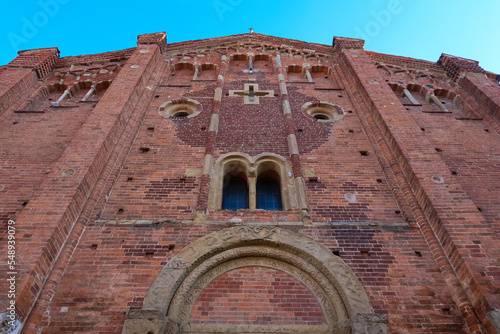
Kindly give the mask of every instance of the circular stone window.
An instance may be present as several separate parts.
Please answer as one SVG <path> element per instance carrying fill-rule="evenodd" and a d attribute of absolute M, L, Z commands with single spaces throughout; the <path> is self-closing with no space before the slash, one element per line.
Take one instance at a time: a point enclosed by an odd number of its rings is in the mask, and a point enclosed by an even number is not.
<path fill-rule="evenodd" d="M 190 99 L 181 98 L 179 99 L 168 101 L 162 104 L 159 108 L 159 113 L 162 117 L 176 119 L 190 118 L 194 117 L 199 114 L 202 110 L 202 105 L 197 101 Z"/>
<path fill-rule="evenodd" d="M 302 106 L 302 109 L 310 116 L 321 122 L 334 122 L 342 119 L 345 113 L 341 107 L 335 104 L 328 102 L 308 102 Z"/>

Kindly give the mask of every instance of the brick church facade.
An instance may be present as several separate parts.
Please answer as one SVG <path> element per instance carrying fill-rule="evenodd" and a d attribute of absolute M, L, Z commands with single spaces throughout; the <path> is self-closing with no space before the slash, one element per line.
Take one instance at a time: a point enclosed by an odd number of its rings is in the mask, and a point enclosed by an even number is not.
<path fill-rule="evenodd" d="M 23 51 L 7 65 L 0 67 L 0 210 L 2 263 L 0 293 L 4 333 L 354 333 L 500 333 L 500 77 L 481 68 L 478 62 L 444 54 L 435 62 L 365 51 L 363 40 L 335 37 L 330 46 L 252 33 L 168 44 L 165 33 L 139 35 L 136 48 L 92 55 L 60 57 L 57 47 Z"/>

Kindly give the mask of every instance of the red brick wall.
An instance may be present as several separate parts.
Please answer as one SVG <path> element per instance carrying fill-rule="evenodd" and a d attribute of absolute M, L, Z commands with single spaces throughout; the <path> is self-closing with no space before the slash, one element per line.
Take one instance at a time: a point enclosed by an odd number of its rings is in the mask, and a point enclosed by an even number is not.
<path fill-rule="evenodd" d="M 212 231 L 221 229 L 228 226 L 190 226 L 168 223 L 154 226 L 137 226 L 95 225 L 87 227 L 65 270 L 65 274 L 50 304 L 50 310 L 44 315 L 40 325 L 48 333 L 72 333 L 93 331 L 97 333 L 120 333 L 125 319 L 125 312 L 130 308 L 141 308 L 143 300 L 155 277 L 168 260 L 190 243 Z M 375 312 L 389 315 L 391 333 L 465 333 L 460 313 L 452 299 L 441 274 L 418 229 L 407 227 L 379 227 L 339 226 L 326 227 L 292 228 L 298 232 L 309 236 L 334 251 L 338 251 L 340 256 L 353 271 L 366 289 Z M 294 317 L 288 316 L 286 323 L 297 323 L 308 318 L 317 323 L 322 322 L 322 316 L 312 296 L 302 284 L 288 274 L 271 269 L 250 267 L 233 271 L 219 277 L 208 286 L 196 302 L 191 318 L 195 322 L 206 323 L 210 322 L 229 323 L 231 319 L 250 323 L 249 315 L 244 305 L 253 298 L 260 300 L 256 308 L 269 307 L 267 314 L 273 314 L 272 319 L 259 318 L 263 323 L 276 324 L 283 320 L 282 302 L 293 304 L 289 312 L 294 312 Z M 223 305 L 226 298 L 231 298 L 239 296 L 233 305 Z M 207 297 L 216 299 L 207 304 Z M 290 293 L 290 288 L 299 293 Z M 215 309 L 207 311 L 211 305 Z"/>
<path fill-rule="evenodd" d="M 316 299 L 304 285 L 292 276 L 280 271 L 259 267 L 247 267 L 234 270 L 220 276 L 206 287 L 196 301 L 191 314 L 191 324 L 241 324 L 264 325 L 317 325 L 325 323 L 325 319 Z"/>
<path fill-rule="evenodd" d="M 28 332 L 66 333 L 120 333 L 128 309 L 140 309 L 149 287 L 166 262 L 195 239 L 233 224 L 227 222 L 236 217 L 247 223 L 272 223 L 305 234 L 339 254 L 363 284 L 375 313 L 388 314 L 390 333 L 464 333 L 475 328 L 476 312 L 490 333 L 492 328 L 485 317 L 492 308 L 498 308 L 499 275 L 497 267 L 500 182 L 498 151 L 497 88 L 492 80 L 469 74 L 455 83 L 438 63 L 364 52 L 360 49 L 341 49 L 259 35 L 260 45 L 248 46 L 236 35 L 210 41 L 240 43 L 203 51 L 183 48 L 205 45 L 203 40 L 171 44 L 161 54 L 154 44 L 113 53 L 59 59 L 44 83 L 32 81 L 32 73 L 17 69 L 0 70 L 0 79 L 9 83 L 0 93 L 4 130 L 0 135 L 0 179 L 5 188 L 0 193 L 2 224 L 8 219 L 19 220 L 20 297 L 18 307 L 24 317 L 39 297 L 26 327 Z M 299 211 L 210 211 L 205 225 L 192 225 L 200 193 L 200 173 L 205 155 L 216 83 L 213 69 L 192 81 L 194 61 L 219 67 L 220 52 L 258 55 L 266 48 L 272 61 L 255 61 L 255 68 L 263 70 L 250 75 L 242 72 L 248 63 L 228 60 L 223 87 L 219 127 L 215 142 L 214 161 L 224 153 L 237 151 L 254 156 L 263 152 L 282 155 L 291 166 L 274 54 L 281 51 L 283 68 L 321 64 L 327 72 L 312 72 L 314 82 L 288 80 L 287 88 L 303 171 L 314 169 L 316 177 L 304 178 L 313 226 L 300 226 Z M 196 302 L 191 319 L 193 323 L 321 324 L 324 320 L 316 301 L 300 281 L 282 272 L 255 266 L 226 273 L 211 283 Z M 69 87 L 85 70 L 89 77 L 114 81 L 94 104 L 81 104 L 77 108 L 51 109 L 49 99 L 56 100 L 61 92 L 45 93 L 43 86 L 62 82 Z M 185 97 L 201 102 L 202 110 L 196 117 L 185 119 L 165 119 L 157 113 L 161 103 Z M 338 104 L 345 112 L 343 119 L 332 123 L 319 122 L 302 111 L 304 103 L 320 101 Z M 260 90 L 274 90 L 275 97 L 261 97 L 259 105 L 243 105 L 243 97 L 229 97 L 229 90 L 241 90 L 249 82 L 258 84 Z M 387 84 L 408 87 L 423 106 L 405 106 Z M 444 114 L 423 99 L 426 92 L 436 92 L 451 112 Z M 13 106 L 19 107 L 31 100 L 46 113 L 13 114 Z M 101 66 L 102 57 L 113 58 L 120 66 L 110 68 Z M 77 172 L 72 178 L 62 178 L 60 173 L 71 167 Z M 437 174 L 446 181 L 439 185 L 430 179 Z M 259 306 L 257 312 L 248 312 L 248 303 Z M 77 92 L 79 99 L 87 92 L 83 89 Z M 349 47 L 359 47 L 360 41 L 354 41 Z M 422 95 L 414 88 L 423 86 Z M 451 99 L 459 93 L 461 100 Z"/>

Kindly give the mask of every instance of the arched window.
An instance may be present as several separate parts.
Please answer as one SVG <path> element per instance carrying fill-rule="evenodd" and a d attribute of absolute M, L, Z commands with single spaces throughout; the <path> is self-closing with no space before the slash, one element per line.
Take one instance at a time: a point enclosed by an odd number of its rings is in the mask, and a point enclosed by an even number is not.
<path fill-rule="evenodd" d="M 281 194 L 280 185 L 279 181 L 274 178 L 270 177 L 263 177 L 258 180 L 256 185 L 257 199 L 257 209 L 261 209 L 273 211 L 282 211 Z"/>
<path fill-rule="evenodd" d="M 223 192 L 222 205 L 222 209 L 235 211 L 239 209 L 249 209 L 249 202 L 248 189 L 247 182 L 243 178 L 239 177 L 229 177 L 225 183 L 224 181 Z"/>
<path fill-rule="evenodd" d="M 298 208 L 298 203 L 307 203 L 306 201 L 298 202 L 296 198 L 291 196 L 297 194 L 292 176 L 292 169 L 281 156 L 269 153 L 265 153 L 252 157 L 243 153 L 235 152 L 222 155 L 215 164 L 209 192 L 208 205 L 208 210 L 247 210 L 286 211 Z"/>

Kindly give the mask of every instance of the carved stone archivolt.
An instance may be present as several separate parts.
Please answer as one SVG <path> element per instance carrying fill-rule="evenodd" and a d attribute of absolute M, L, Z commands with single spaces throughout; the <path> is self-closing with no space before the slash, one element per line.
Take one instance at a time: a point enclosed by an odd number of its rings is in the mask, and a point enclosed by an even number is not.
<path fill-rule="evenodd" d="M 132 334 L 147 333 L 282 333 L 289 332 L 308 333 L 387 333 L 386 324 L 387 318 L 381 315 L 373 314 L 369 299 L 364 289 L 354 274 L 340 258 L 334 255 L 326 248 L 308 237 L 286 229 L 266 225 L 261 226 L 239 226 L 215 232 L 201 238 L 186 247 L 167 263 L 157 276 L 144 301 L 143 310 L 132 310 L 128 313 L 122 333 Z M 304 284 L 316 298 L 324 315 L 326 324 L 319 326 L 295 325 L 285 326 L 190 324 L 190 313 L 197 299 L 208 285 L 218 277 L 229 271 L 250 266 L 257 266 L 282 271 L 291 275 Z"/>

